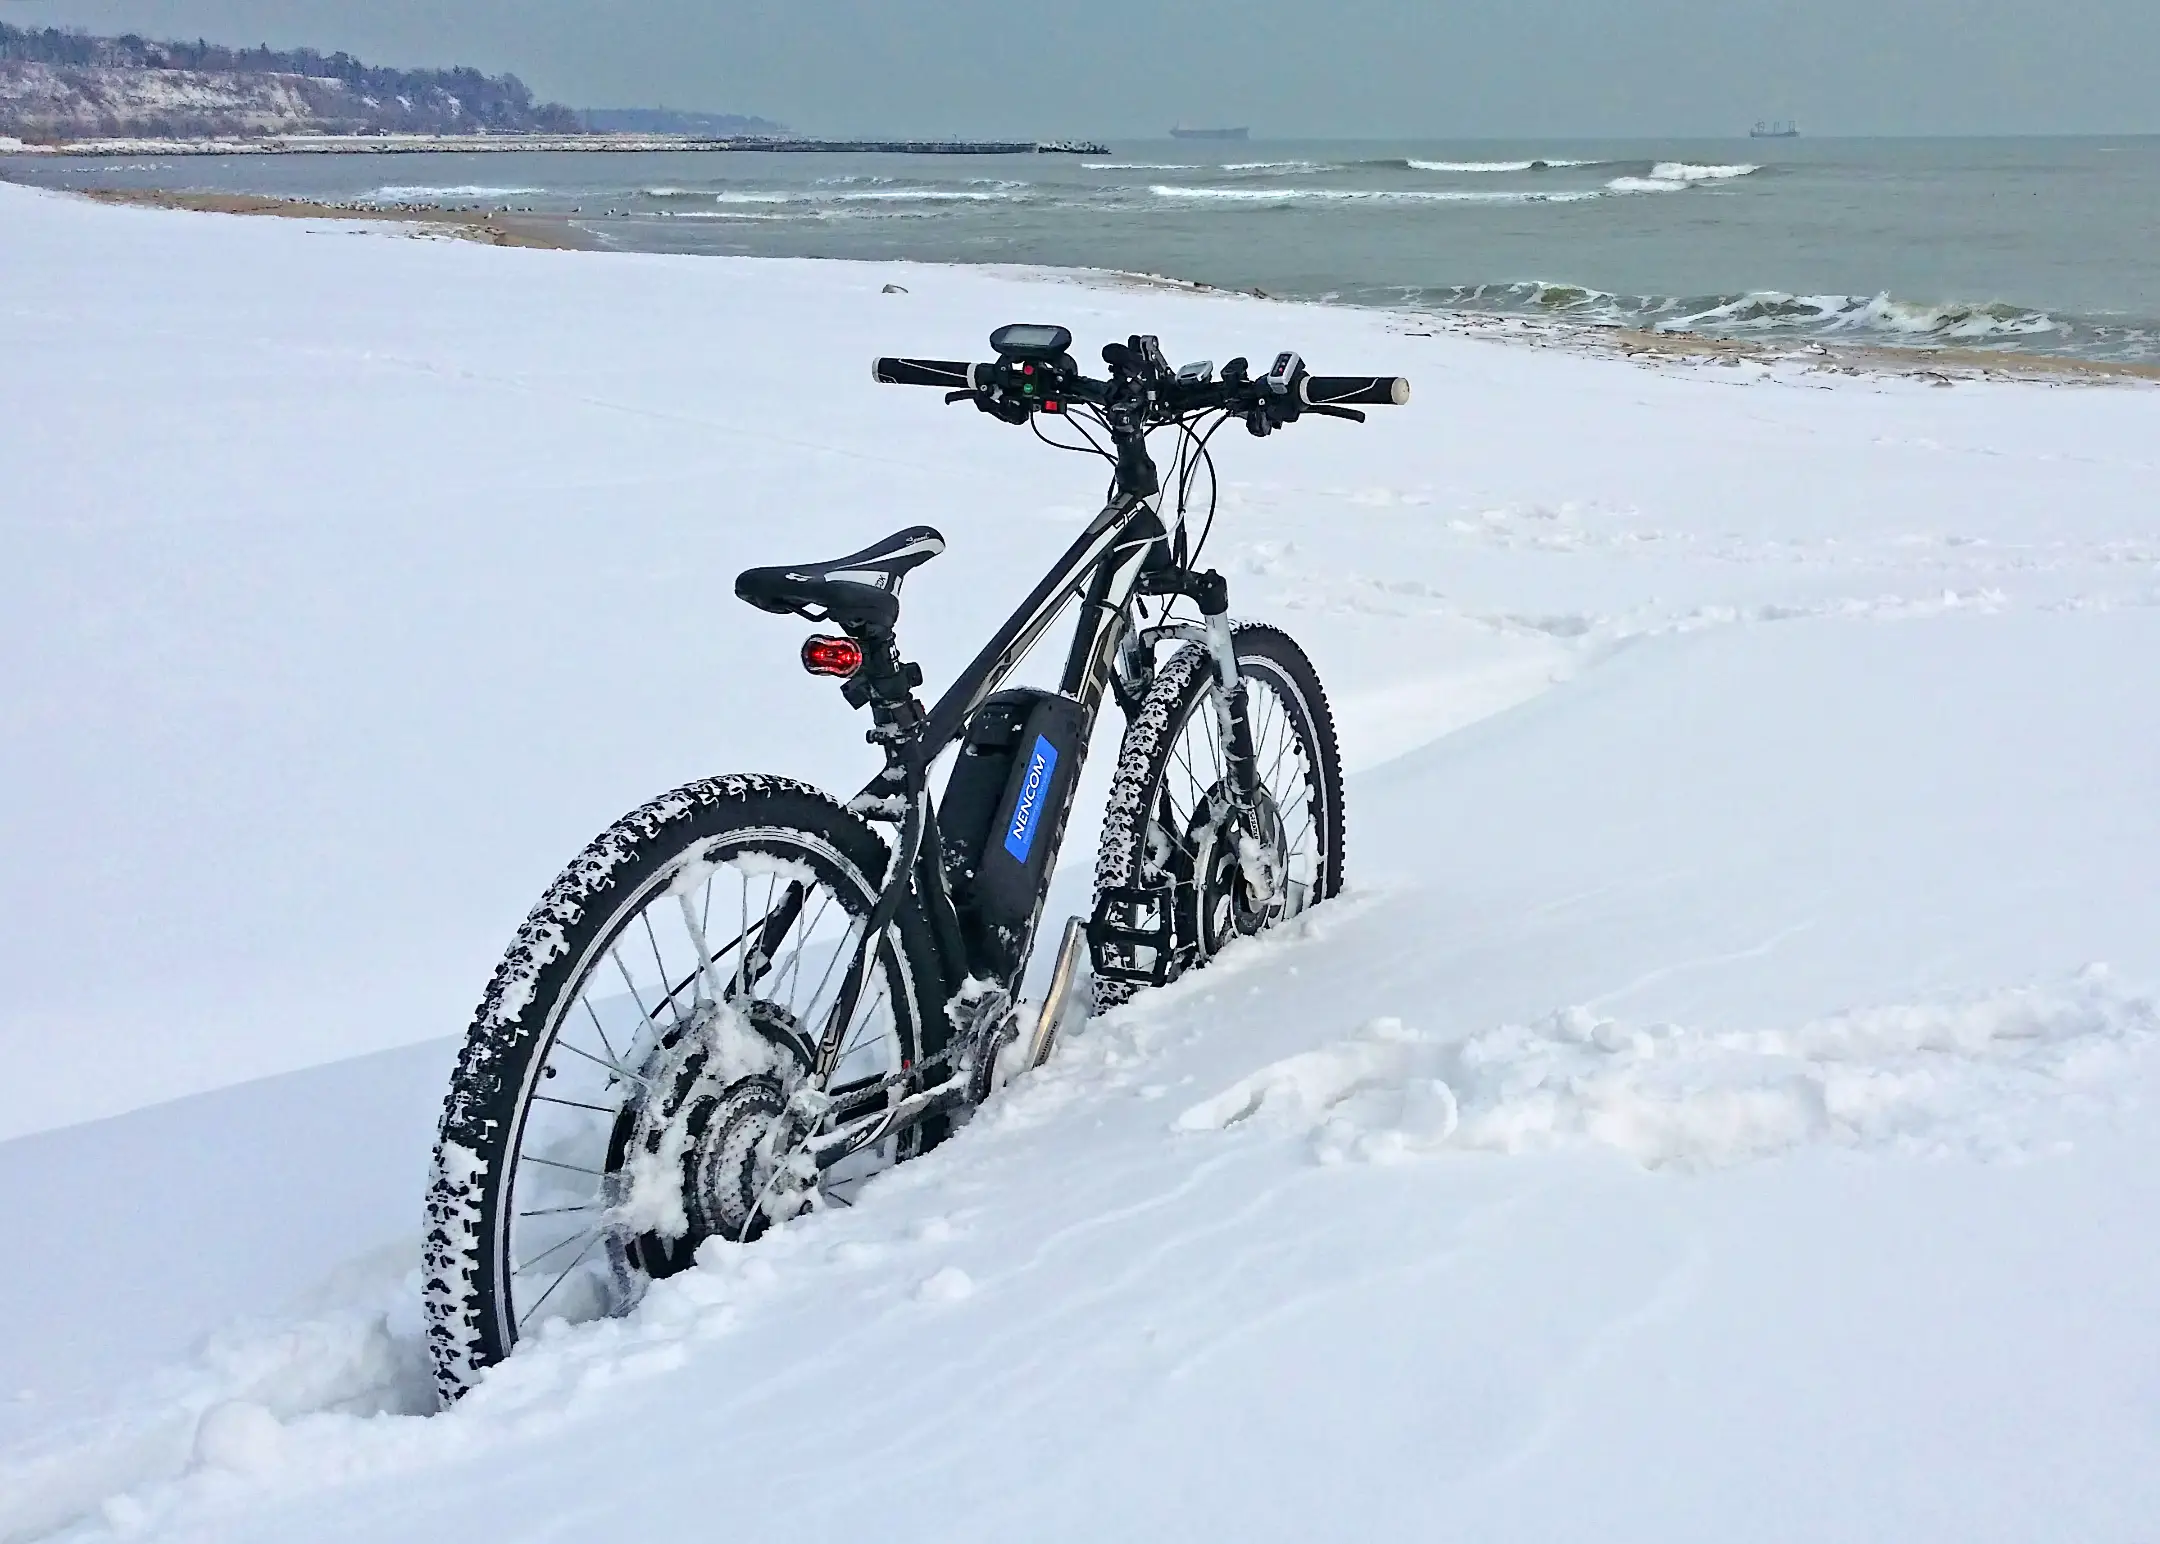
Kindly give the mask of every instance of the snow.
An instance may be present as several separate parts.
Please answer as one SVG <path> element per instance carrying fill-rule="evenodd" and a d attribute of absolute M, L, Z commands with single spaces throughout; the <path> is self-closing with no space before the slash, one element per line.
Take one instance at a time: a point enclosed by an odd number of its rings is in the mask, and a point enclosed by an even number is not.
<path fill-rule="evenodd" d="M 1309 1133 L 1320 1162 L 1391 1161 L 1453 1149 L 1521 1153 L 1589 1146 L 1614 1149 L 1646 1167 L 1716 1167 L 1809 1145 L 1884 1146 L 1932 1154 L 1961 1137 L 1992 1157 L 2022 1152 L 2016 1145 L 1997 1147 L 2004 1108 L 2079 1095 L 2104 1098 L 2160 1030 L 2160 1016 L 2150 999 L 2121 999 L 2098 988 L 2106 970 L 2090 966 L 2074 991 L 2059 996 L 2015 989 L 1973 999 L 1875 1007 L 1787 1028 L 1704 1032 L 1670 1024 L 1631 1025 L 1573 1006 L 1532 1025 L 1505 1025 L 1450 1044 L 1406 1031 L 1400 1019 L 1380 1018 L 1346 1041 L 1272 1064 L 1182 1112 L 1178 1131 L 1224 1131 L 1246 1122 Z"/>
<path fill-rule="evenodd" d="M 1259 1538 L 2143 1540 L 2160 1508 L 2160 1058 L 2159 539 L 2152 503 L 2160 393 L 1614 360 L 1463 336 L 1428 321 L 1023 272 L 540 252 L 84 204 L 0 186 L 0 412 L 10 471 L 0 503 L 0 972 L 0 1174 L 15 1246 L 0 1271 L 0 1533 L 267 1541 L 542 1535 L 587 1517 L 649 1537 L 789 1536 Z M 873 353 L 953 356 L 1008 319 L 1060 320 L 1086 341 L 1156 330 L 1179 358 L 1297 348 L 1319 368 L 1414 376 L 1410 407 L 1216 446 L 1226 489 L 1211 548 L 1242 615 L 1282 624 L 1310 650 L 1339 710 L 1348 766 L 1348 895 L 1073 1033 L 943 1149 L 746 1248 L 715 1243 L 622 1321 L 548 1329 L 448 1414 L 429 1416 L 416 1269 L 429 1146 L 457 1036 L 520 918 L 597 829 L 662 790 L 731 771 L 786 772 L 848 796 L 875 768 L 856 717 L 793 663 L 798 630 L 729 599 L 738 568 L 832 555 L 923 520 L 951 543 L 910 585 L 902 641 L 943 681 L 1093 512 L 1096 474 L 976 415 L 866 380 Z M 1048 916 L 1084 907 L 1107 755 L 1091 769 Z"/>

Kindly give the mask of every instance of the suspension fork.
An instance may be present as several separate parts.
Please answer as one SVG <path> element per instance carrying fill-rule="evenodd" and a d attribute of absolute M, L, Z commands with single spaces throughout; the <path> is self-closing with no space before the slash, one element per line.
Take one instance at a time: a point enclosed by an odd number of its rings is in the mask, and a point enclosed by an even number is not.
<path fill-rule="evenodd" d="M 1238 667 L 1233 630 L 1228 615 L 1227 582 L 1219 572 L 1213 570 L 1190 576 L 1189 591 L 1202 613 L 1207 644 L 1216 672 L 1218 689 L 1212 694 L 1218 729 L 1230 771 L 1231 797 L 1241 826 L 1251 835 L 1259 836 L 1254 815 L 1258 806 L 1260 783 L 1245 684 Z"/>

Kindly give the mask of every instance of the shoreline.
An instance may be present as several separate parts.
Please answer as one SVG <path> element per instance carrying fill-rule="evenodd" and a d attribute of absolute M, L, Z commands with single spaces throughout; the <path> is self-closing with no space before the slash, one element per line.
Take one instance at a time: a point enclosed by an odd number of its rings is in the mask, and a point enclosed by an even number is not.
<path fill-rule="evenodd" d="M 1454 312 L 1399 311 L 1397 315 L 1442 326 L 1460 335 L 1630 359 L 1654 365 L 1801 367 L 1809 372 L 1925 379 L 1946 386 L 1961 380 L 2004 380 L 2089 386 L 2160 382 L 2160 364 L 2089 360 L 2064 355 L 1967 347 L 1725 338 L 1690 332 L 1655 333 L 1631 328 L 1579 326 L 1528 318 Z M 487 245 L 545 250 L 594 252 L 613 250 L 568 215 L 457 209 L 428 204 L 381 205 L 325 202 L 267 195 L 146 189 L 75 190 L 72 195 L 109 205 L 235 215 L 398 224 Z M 1191 293 L 1251 294 L 1259 298 L 1325 305 L 1161 275 L 1024 264 L 1080 282 L 1101 282 L 1120 287 L 1160 287 Z"/>
<path fill-rule="evenodd" d="M 434 205 L 370 205 L 323 202 L 274 196 L 218 192 L 188 192 L 142 189 L 89 189 L 73 195 L 114 206 L 262 217 L 353 221 L 417 226 L 449 237 L 496 246 L 565 251 L 596 251 L 604 249 L 577 229 L 567 217 L 447 209 Z"/>
<path fill-rule="evenodd" d="M 2047 384 L 2104 385 L 2160 381 L 2160 364 L 2089 360 L 2066 355 L 1948 346 L 1724 338 L 1693 332 L 1656 333 L 1631 328 L 1577 324 L 1497 314 L 1353 306 L 1443 328 L 1455 335 L 1528 347 L 1553 347 L 1656 364 L 1800 366 L 1812 372 L 1921 378 L 1948 385 L 1960 380 L 2017 380 Z M 1106 270 L 1057 270 L 1080 282 L 1100 282 L 1123 288 L 1160 288 L 1186 293 L 1242 294 L 1294 304 L 1331 305 L 1161 275 Z"/>

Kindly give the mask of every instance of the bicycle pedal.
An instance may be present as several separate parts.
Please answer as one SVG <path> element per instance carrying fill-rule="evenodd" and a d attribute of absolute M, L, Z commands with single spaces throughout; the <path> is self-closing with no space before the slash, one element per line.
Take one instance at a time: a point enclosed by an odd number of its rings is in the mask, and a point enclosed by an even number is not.
<path fill-rule="evenodd" d="M 1175 884 L 1167 882 L 1155 885 L 1117 887 L 1102 891 L 1094 914 L 1085 927 L 1094 975 L 1100 979 L 1160 987 L 1172 979 L 1176 963 L 1173 921 Z"/>

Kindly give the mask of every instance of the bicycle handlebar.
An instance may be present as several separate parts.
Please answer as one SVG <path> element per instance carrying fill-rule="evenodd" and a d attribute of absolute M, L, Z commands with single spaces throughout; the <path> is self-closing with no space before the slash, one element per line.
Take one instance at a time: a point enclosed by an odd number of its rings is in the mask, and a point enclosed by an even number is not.
<path fill-rule="evenodd" d="M 980 367 L 967 362 L 889 357 L 880 357 L 874 361 L 873 378 L 877 383 L 975 390 L 975 373 Z"/>
<path fill-rule="evenodd" d="M 1306 405 L 1373 406 L 1397 406 L 1406 404 L 1411 393 L 1408 378 L 1380 376 L 1326 376 L 1310 375 L 1301 380 L 1299 394 Z"/>
<path fill-rule="evenodd" d="M 1056 411 L 1059 402 L 1144 404 L 1144 422 L 1171 423 L 1195 412 L 1218 410 L 1247 415 L 1257 434 L 1295 418 L 1303 411 L 1362 421 L 1354 407 L 1404 405 L 1410 397 L 1409 380 L 1392 376 L 1321 376 L 1297 372 L 1288 382 L 1246 375 L 1244 360 L 1231 361 L 1222 378 L 1199 380 L 1171 375 L 1159 365 L 1150 377 L 1121 374 L 1113 360 L 1113 381 L 1095 380 L 1078 373 L 1068 356 L 1031 360 L 1023 356 L 985 363 L 884 356 L 873 361 L 873 378 L 877 383 L 940 388 L 956 401 L 974 396 L 979 406 L 1017 424 L 1041 407 Z M 1122 353 L 1112 345 L 1105 358 Z"/>

